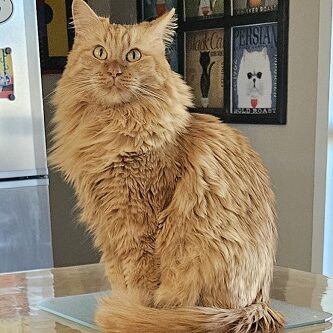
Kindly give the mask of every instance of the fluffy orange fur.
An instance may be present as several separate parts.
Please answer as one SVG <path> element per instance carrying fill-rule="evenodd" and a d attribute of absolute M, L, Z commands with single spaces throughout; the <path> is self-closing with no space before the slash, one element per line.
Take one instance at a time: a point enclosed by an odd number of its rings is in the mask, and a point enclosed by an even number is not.
<path fill-rule="evenodd" d="M 256 332 L 279 332 L 283 325 L 283 318 L 269 307 L 269 293 L 277 239 L 275 220 L 274 198 L 267 173 L 259 157 L 250 147 L 247 140 L 237 131 L 219 122 L 214 116 L 187 113 L 192 100 L 191 91 L 178 74 L 172 72 L 165 58 L 165 47 L 171 40 L 175 26 L 173 11 L 154 21 L 133 25 L 110 24 L 108 19 L 97 17 L 82 0 L 73 0 L 73 10 L 76 38 L 64 73 L 58 85 L 54 99 L 57 109 L 54 119 L 54 141 L 50 161 L 63 172 L 66 178 L 75 188 L 83 222 L 94 235 L 96 245 L 101 251 L 107 274 L 112 286 L 113 296 L 103 301 L 96 318 L 97 322 L 105 332 Z"/>

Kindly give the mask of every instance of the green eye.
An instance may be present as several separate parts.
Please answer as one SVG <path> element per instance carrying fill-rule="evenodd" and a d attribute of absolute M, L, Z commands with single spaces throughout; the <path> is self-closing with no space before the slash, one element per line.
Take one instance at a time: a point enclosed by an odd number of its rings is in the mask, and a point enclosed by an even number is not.
<path fill-rule="evenodd" d="M 93 52 L 94 57 L 100 60 L 104 60 L 107 59 L 108 54 L 104 47 L 99 45 L 100 46 L 96 46 Z"/>
<path fill-rule="evenodd" d="M 126 56 L 126 60 L 129 62 L 135 62 L 141 59 L 142 55 L 140 51 L 137 49 L 133 49 L 129 51 Z"/>

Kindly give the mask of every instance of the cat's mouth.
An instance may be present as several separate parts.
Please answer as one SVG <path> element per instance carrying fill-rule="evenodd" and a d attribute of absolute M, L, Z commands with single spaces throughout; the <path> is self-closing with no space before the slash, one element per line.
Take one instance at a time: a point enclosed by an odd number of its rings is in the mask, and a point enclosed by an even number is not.
<path fill-rule="evenodd" d="M 124 88 L 122 84 L 117 80 L 115 80 L 108 82 L 108 83 L 105 87 L 106 90 L 110 92 L 114 95 L 119 95 L 123 92 Z"/>
<path fill-rule="evenodd" d="M 119 84 L 119 79 L 115 78 L 110 78 L 109 84 L 111 88 L 118 88 Z"/>
<path fill-rule="evenodd" d="M 121 81 L 121 80 L 116 79 L 118 80 L 109 81 L 101 87 L 99 89 L 103 90 L 105 93 L 104 98 L 106 98 L 108 102 L 112 105 L 116 105 L 126 103 L 131 101 L 133 97 L 130 91 Z"/>
<path fill-rule="evenodd" d="M 116 90 L 120 91 L 125 89 L 124 83 L 122 82 L 121 78 L 111 78 L 108 85 L 109 85 L 109 86 L 112 90 Z"/>

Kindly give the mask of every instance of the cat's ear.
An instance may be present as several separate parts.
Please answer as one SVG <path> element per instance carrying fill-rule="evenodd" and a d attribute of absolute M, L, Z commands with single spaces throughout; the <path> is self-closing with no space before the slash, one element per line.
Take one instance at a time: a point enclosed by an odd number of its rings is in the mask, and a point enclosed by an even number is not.
<path fill-rule="evenodd" d="M 267 49 L 267 47 L 265 47 L 262 49 L 262 53 L 265 58 L 266 58 L 268 54 Z"/>
<path fill-rule="evenodd" d="M 75 33 L 77 35 L 84 35 L 90 31 L 91 31 L 92 27 L 93 27 L 100 22 L 98 17 L 85 1 L 81 0 L 73 0 L 72 5 L 73 25 L 74 23 Z"/>
<path fill-rule="evenodd" d="M 175 32 L 177 28 L 177 19 L 175 15 L 175 9 L 173 8 L 168 12 L 151 22 L 150 23 L 149 32 L 154 36 L 159 39 L 162 39 L 166 45 L 170 45 L 173 41 L 173 38 L 175 34 Z"/>

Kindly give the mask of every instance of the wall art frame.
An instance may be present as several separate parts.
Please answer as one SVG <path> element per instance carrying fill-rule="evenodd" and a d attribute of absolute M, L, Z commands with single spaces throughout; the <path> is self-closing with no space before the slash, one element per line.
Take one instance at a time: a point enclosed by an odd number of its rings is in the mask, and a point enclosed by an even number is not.
<path fill-rule="evenodd" d="M 41 66 L 42 72 L 43 74 L 52 73 L 62 73 L 67 62 L 67 57 L 68 53 L 72 47 L 74 40 L 75 33 L 73 28 L 70 24 L 72 17 L 72 0 L 36 0 L 37 11 L 39 42 Z"/>
<path fill-rule="evenodd" d="M 187 82 L 193 89 L 196 107 L 188 111 L 194 112 L 212 114 L 220 118 L 223 122 L 232 123 L 267 124 L 287 124 L 288 60 L 289 0 L 166 0 L 137 0 L 138 21 L 151 20 L 168 10 L 171 5 L 175 6 L 178 17 L 177 44 L 173 57 L 177 59 L 177 66 L 172 68 L 181 74 Z"/>

